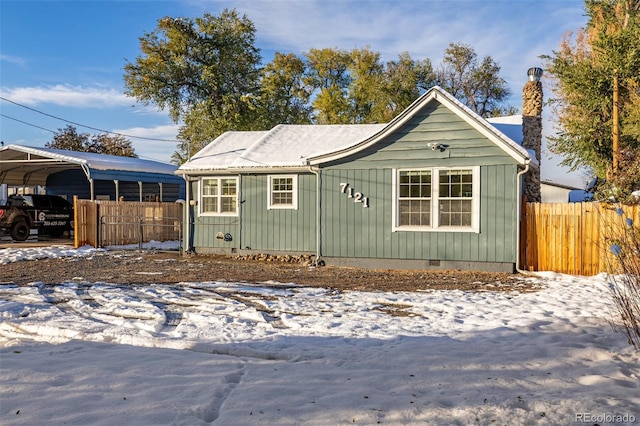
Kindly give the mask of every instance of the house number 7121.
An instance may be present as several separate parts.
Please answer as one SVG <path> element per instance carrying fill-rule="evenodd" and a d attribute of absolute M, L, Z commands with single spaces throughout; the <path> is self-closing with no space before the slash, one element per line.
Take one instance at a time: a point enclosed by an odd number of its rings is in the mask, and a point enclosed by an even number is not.
<path fill-rule="evenodd" d="M 340 183 L 340 191 L 345 194 L 347 194 L 348 198 L 354 198 L 354 203 L 362 203 L 364 209 L 369 207 L 369 198 L 364 196 L 361 192 L 354 192 L 354 188 L 350 187 L 348 183 Z"/>

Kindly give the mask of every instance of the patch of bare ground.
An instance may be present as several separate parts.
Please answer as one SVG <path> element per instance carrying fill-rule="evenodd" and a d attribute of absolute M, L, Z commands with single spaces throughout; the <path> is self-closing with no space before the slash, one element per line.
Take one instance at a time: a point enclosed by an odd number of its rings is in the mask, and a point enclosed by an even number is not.
<path fill-rule="evenodd" d="M 367 291 L 419 291 L 442 290 L 483 291 L 535 291 L 538 287 L 534 280 L 529 280 L 518 274 L 465 271 L 420 271 L 365 269 L 328 266 L 316 267 L 299 263 L 276 262 L 224 256 L 202 255 L 182 255 L 177 252 L 150 252 L 113 251 L 106 253 L 99 253 L 90 257 L 47 259 L 11 263 L 0 266 L 0 282 L 23 285 L 32 282 L 52 284 L 67 282 L 103 282 L 125 284 L 200 282 L 222 281 L 256 283 L 293 283 L 302 285 L 329 288 L 342 291 L 350 290 Z M 394 307 L 393 311 L 402 311 L 401 307 Z"/>

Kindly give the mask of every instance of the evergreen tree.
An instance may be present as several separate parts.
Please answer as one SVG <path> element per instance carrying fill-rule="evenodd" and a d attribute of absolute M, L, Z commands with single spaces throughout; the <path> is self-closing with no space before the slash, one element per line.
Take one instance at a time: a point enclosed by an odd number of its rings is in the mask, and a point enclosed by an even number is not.
<path fill-rule="evenodd" d="M 573 168 L 586 167 L 594 171 L 598 177 L 612 179 L 614 175 L 614 87 L 617 86 L 618 100 L 619 149 L 616 155 L 620 158 L 622 150 L 633 150 L 640 145 L 640 100 L 638 89 L 640 70 L 640 1 L 634 0 L 585 0 L 585 6 L 588 22 L 586 28 L 565 35 L 558 50 L 551 56 L 545 56 L 547 74 L 554 78 L 554 97 L 551 101 L 556 116 L 558 131 L 557 135 L 550 138 L 552 150 L 564 156 L 563 164 Z"/>

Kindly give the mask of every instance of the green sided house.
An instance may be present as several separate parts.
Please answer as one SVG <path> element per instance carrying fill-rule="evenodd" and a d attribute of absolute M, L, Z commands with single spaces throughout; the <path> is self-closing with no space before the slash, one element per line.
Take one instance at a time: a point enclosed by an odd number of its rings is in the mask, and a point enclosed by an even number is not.
<path fill-rule="evenodd" d="M 439 87 L 433 87 L 388 124 L 352 125 L 279 125 L 268 131 L 226 132 L 177 169 L 186 181 L 185 247 L 200 253 L 228 253 L 313 254 L 328 264 L 401 269 L 469 269 L 513 272 L 517 263 L 522 176 L 538 164 L 534 156 L 498 128 L 476 114 Z"/>

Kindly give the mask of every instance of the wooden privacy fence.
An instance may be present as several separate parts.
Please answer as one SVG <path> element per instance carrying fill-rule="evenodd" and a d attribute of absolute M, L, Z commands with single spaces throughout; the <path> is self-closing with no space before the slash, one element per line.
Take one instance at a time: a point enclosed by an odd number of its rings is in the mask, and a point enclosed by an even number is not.
<path fill-rule="evenodd" d="M 534 271 L 551 271 L 568 274 L 589 276 L 608 271 L 613 257 L 609 247 L 618 239 L 623 238 L 633 224 L 636 228 L 640 225 L 640 208 L 636 206 L 621 206 L 595 203 L 544 204 L 538 203 L 526 203 L 523 212 L 521 249 L 522 269 Z"/>
<path fill-rule="evenodd" d="M 74 235 L 76 248 L 85 245 L 100 247 L 119 245 L 139 244 L 151 241 L 180 241 L 182 237 L 182 227 L 183 205 L 179 203 L 157 202 L 137 202 L 90 200 L 83 200 L 75 198 L 74 203 Z"/>

